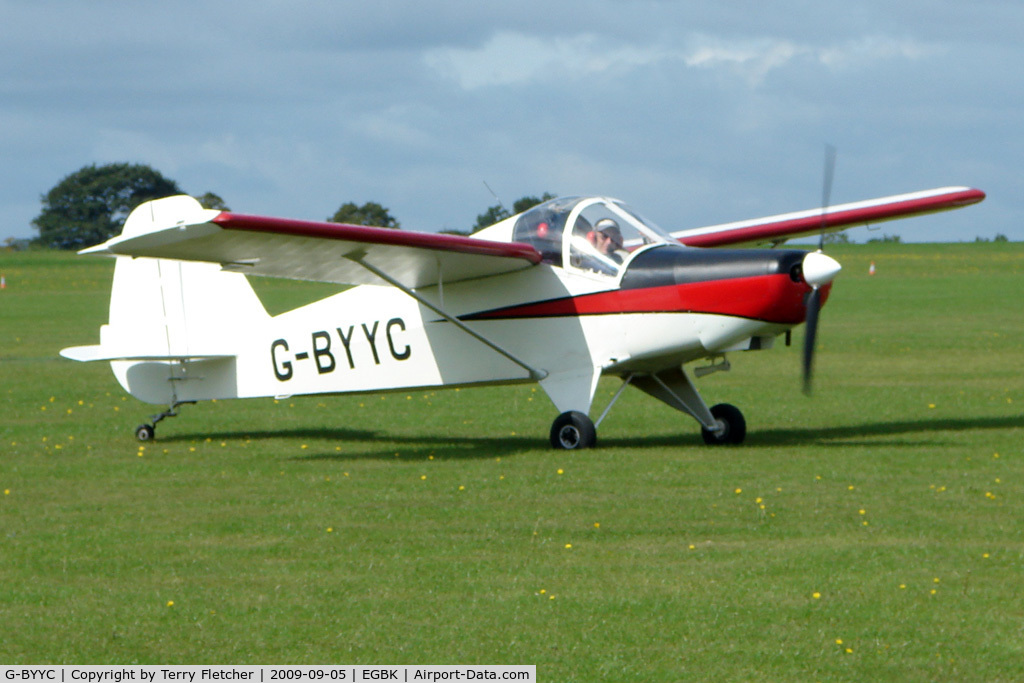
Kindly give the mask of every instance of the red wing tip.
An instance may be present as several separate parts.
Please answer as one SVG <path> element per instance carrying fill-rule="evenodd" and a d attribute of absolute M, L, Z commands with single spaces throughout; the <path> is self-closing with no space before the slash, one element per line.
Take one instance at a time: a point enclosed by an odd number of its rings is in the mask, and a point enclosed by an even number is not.
<path fill-rule="evenodd" d="M 964 193 L 965 200 L 964 198 L 965 205 L 977 203 L 983 201 L 987 196 L 985 192 L 979 189 L 971 188 Z"/>

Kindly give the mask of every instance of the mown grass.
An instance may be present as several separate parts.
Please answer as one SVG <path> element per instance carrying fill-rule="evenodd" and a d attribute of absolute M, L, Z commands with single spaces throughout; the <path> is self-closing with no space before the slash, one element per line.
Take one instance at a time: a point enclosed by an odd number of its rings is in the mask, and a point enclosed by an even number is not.
<path fill-rule="evenodd" d="M 734 369 L 698 382 L 708 402 L 732 402 L 748 416 L 748 443 L 737 449 L 706 449 L 693 421 L 637 392 L 627 392 L 602 425 L 598 449 L 573 455 L 550 450 L 545 441 L 554 410 L 541 392 L 525 387 L 211 403 L 185 407 L 181 417 L 160 424 L 157 441 L 140 448 L 131 430 L 155 409 L 125 396 L 104 365 L 74 364 L 56 357 L 63 346 L 94 343 L 106 316 L 110 263 L 52 253 L 0 255 L 8 286 L 0 301 L 0 663 L 534 663 L 542 680 L 857 680 L 1018 680 L 1024 647 L 1021 637 L 1024 493 L 1024 320 L 1020 303 L 1024 244 L 847 245 L 832 250 L 845 269 L 823 314 L 814 397 L 800 394 L 798 346 L 731 356 Z M 307 295 L 304 288 L 289 284 L 260 291 L 280 308 Z M 611 397 L 617 382 L 603 381 L 596 407 Z"/>

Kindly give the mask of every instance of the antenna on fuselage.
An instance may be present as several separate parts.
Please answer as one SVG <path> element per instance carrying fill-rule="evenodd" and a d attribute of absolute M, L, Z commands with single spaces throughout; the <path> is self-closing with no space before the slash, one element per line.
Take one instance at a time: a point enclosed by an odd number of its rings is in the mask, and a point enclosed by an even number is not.
<path fill-rule="evenodd" d="M 489 185 L 485 179 L 483 183 L 492 196 L 494 197 L 498 204 L 501 208 L 506 214 L 511 215 L 511 214 L 505 206 L 500 198 Z"/>

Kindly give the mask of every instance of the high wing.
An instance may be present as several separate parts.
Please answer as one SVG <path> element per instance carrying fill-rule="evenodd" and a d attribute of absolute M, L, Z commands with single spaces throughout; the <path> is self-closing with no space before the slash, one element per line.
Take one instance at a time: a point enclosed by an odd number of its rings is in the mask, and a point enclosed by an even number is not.
<path fill-rule="evenodd" d="M 793 237 L 833 232 L 856 226 L 961 208 L 981 201 L 986 197 L 983 191 L 966 187 L 947 187 L 786 214 L 757 219 L 673 232 L 672 236 L 687 246 L 704 247 L 718 247 L 760 243 L 779 243 Z"/>
<path fill-rule="evenodd" d="M 384 272 L 395 282 L 410 289 L 495 275 L 530 267 L 541 262 L 541 254 L 529 244 L 498 242 L 459 236 L 330 223 L 277 218 L 205 210 L 191 197 L 177 196 L 143 204 L 129 216 L 122 235 L 80 252 L 218 263 L 225 270 L 253 275 L 349 284 L 386 284 L 373 270 Z"/>

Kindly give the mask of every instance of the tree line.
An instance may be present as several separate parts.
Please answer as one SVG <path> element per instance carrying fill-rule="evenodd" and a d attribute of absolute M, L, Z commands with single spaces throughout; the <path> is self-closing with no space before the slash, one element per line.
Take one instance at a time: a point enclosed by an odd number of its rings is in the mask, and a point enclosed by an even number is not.
<path fill-rule="evenodd" d="M 100 166 L 88 165 L 68 175 L 41 197 L 42 211 L 31 223 L 39 235 L 33 242 L 38 246 L 66 250 L 75 250 L 101 243 L 119 234 L 126 218 L 134 208 L 147 201 L 185 193 L 175 181 L 164 176 L 158 171 L 144 164 L 114 163 Z M 327 220 L 331 222 L 400 229 L 401 225 L 385 206 L 373 201 L 358 205 L 354 202 L 345 202 Z M 555 197 L 545 192 L 541 197 L 526 196 L 516 201 L 511 212 L 499 203 L 478 216 L 475 224 L 465 231 L 448 231 L 463 234 L 470 234 Z M 225 201 L 215 193 L 209 191 L 195 197 L 205 209 L 230 210 Z"/>

